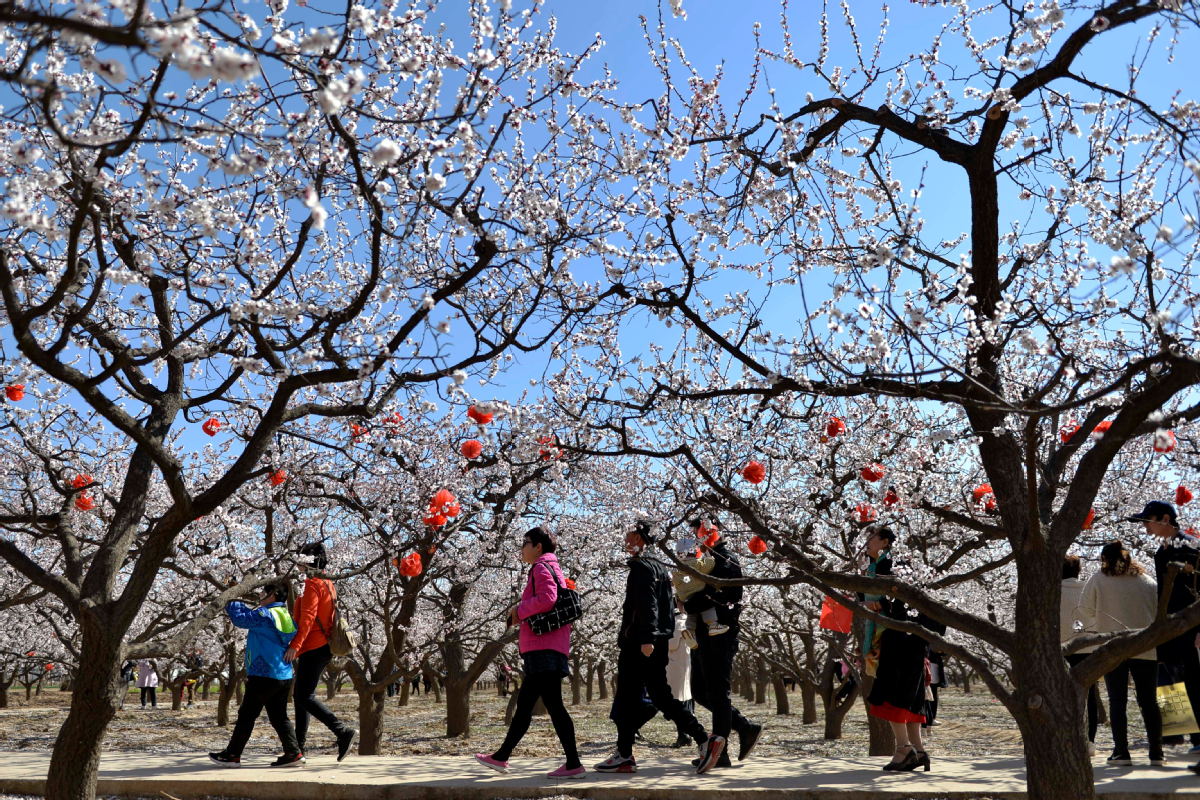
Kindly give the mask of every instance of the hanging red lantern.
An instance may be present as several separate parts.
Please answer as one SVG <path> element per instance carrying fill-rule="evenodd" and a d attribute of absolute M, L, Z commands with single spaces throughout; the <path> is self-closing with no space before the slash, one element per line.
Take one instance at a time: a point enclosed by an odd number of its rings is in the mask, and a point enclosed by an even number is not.
<path fill-rule="evenodd" d="M 832 438 L 836 437 L 846 432 L 847 428 L 845 422 L 841 419 L 835 416 L 830 419 L 825 427 L 825 433 L 827 437 Z"/>
<path fill-rule="evenodd" d="M 74 504 L 77 509 L 81 511 L 89 511 L 95 508 L 95 504 L 92 498 L 86 493 L 80 493 L 74 497 Z"/>
<path fill-rule="evenodd" d="M 715 546 L 720 538 L 719 530 L 716 525 L 706 520 L 702 520 L 698 530 L 698 534 L 697 538 L 702 540 L 703 545 L 710 548 Z"/>
<path fill-rule="evenodd" d="M 768 544 L 759 535 L 754 535 L 749 541 L 747 546 L 750 552 L 756 555 L 760 555 L 768 550 Z"/>
<path fill-rule="evenodd" d="M 985 512 L 989 514 L 994 514 L 998 508 L 997 502 L 994 496 L 989 496 L 984 505 Z"/>
<path fill-rule="evenodd" d="M 454 517 L 461 513 L 461 508 L 454 494 L 446 489 L 440 489 L 430 501 L 429 510 L 432 515 L 440 514 L 446 517 Z"/>
<path fill-rule="evenodd" d="M 882 499 L 882 502 L 889 507 L 897 505 L 902 501 L 895 489 L 890 487 L 887 491 Z"/>
<path fill-rule="evenodd" d="M 349 426 L 352 439 L 356 440 L 364 437 L 368 435 L 370 429 L 352 422 Z"/>
<path fill-rule="evenodd" d="M 871 463 L 863 467 L 860 472 L 860 476 L 864 481 L 871 482 L 876 482 L 882 478 L 885 473 L 885 469 L 883 465 L 879 463 Z"/>
<path fill-rule="evenodd" d="M 92 484 L 93 480 L 90 475 L 81 473 L 74 478 L 71 483 L 72 487 L 77 489 L 86 487 Z"/>
<path fill-rule="evenodd" d="M 1178 505 L 1184 505 L 1191 501 L 1194 497 L 1193 493 L 1184 485 L 1180 484 L 1175 491 L 1175 503 Z"/>
<path fill-rule="evenodd" d="M 281 485 L 287 481 L 288 475 L 286 471 L 280 469 L 274 471 L 269 477 L 269 481 L 272 486 L 277 486 Z"/>
<path fill-rule="evenodd" d="M 479 425 L 485 425 L 489 423 L 493 420 L 494 416 L 493 412 L 485 412 L 472 405 L 467 409 L 467 416 Z"/>
<path fill-rule="evenodd" d="M 1171 453 L 1176 447 L 1176 437 L 1172 430 L 1157 430 L 1154 436 L 1153 445 L 1153 450 L 1158 453 Z"/>
<path fill-rule="evenodd" d="M 562 453 L 556 437 L 552 435 L 539 437 L 538 442 L 542 446 L 539 450 L 539 455 L 542 460 L 549 460 L 561 458 Z"/>
<path fill-rule="evenodd" d="M 832 597 L 824 596 L 819 618 L 819 628 L 841 633 L 851 633 L 853 620 L 853 612 L 848 608 L 838 603 Z"/>
<path fill-rule="evenodd" d="M 1091 435 L 1091 438 L 1096 439 L 1100 439 L 1111 427 L 1112 422 L 1108 420 L 1104 420 L 1097 424 Z"/>
<path fill-rule="evenodd" d="M 757 461 L 751 460 L 745 466 L 742 471 L 742 475 L 746 480 L 752 484 L 759 484 L 766 478 L 766 471 L 764 465 Z"/>
<path fill-rule="evenodd" d="M 25 384 L 12 384 L 5 387 L 5 395 L 8 401 L 17 402 L 23 399 L 25 392 Z"/>
<path fill-rule="evenodd" d="M 222 426 L 221 421 L 214 417 L 215 418 L 210 418 L 203 423 L 202 428 L 203 432 L 211 437 L 216 435 L 220 430 Z"/>
<path fill-rule="evenodd" d="M 398 570 L 402 576 L 409 577 L 414 577 L 421 574 L 423 567 L 419 553 L 414 552 L 400 559 Z"/>
<path fill-rule="evenodd" d="M 44 670 L 47 671 L 52 671 L 55 667 L 55 665 L 51 663 L 48 663 L 44 664 Z"/>
<path fill-rule="evenodd" d="M 1074 419 L 1069 419 L 1059 432 L 1059 437 L 1062 444 L 1068 444 L 1078 431 L 1080 427 Z"/>
<path fill-rule="evenodd" d="M 463 456 L 468 459 L 476 459 L 482 454 L 483 448 L 482 443 L 477 440 L 472 439 L 463 442 L 460 447 L 460 451 Z"/>
<path fill-rule="evenodd" d="M 1082 530 L 1087 530 L 1091 529 L 1095 518 L 1095 509 L 1094 508 L 1090 508 L 1082 524 Z"/>
<path fill-rule="evenodd" d="M 993 494 L 993 490 L 990 483 L 984 483 L 979 485 L 972 490 L 972 498 L 975 503 L 979 503 L 986 497 Z"/>
<path fill-rule="evenodd" d="M 576 582 L 570 578 L 565 578 L 564 582 L 567 589 L 576 590 L 577 588 Z"/>
<path fill-rule="evenodd" d="M 423 523 L 428 526 L 436 528 L 444 526 L 448 522 L 448 518 L 442 514 L 431 514 L 423 518 Z"/>
<path fill-rule="evenodd" d="M 398 412 L 396 412 L 383 419 L 385 423 L 391 426 L 398 427 L 403 425 L 405 418 Z"/>
<path fill-rule="evenodd" d="M 877 511 L 871 504 L 863 502 L 856 505 L 855 512 L 857 518 L 860 523 L 867 523 L 875 521 L 878 517 Z"/>

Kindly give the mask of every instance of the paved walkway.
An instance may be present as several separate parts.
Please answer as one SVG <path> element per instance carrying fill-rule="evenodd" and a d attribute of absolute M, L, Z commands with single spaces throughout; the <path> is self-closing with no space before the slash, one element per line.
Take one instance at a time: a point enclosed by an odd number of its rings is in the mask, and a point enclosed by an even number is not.
<path fill-rule="evenodd" d="M 961 760 L 935 759 L 931 773 L 885 773 L 879 768 L 885 759 L 836 760 L 753 758 L 732 768 L 697 777 L 683 760 L 646 758 L 636 775 L 602 775 L 590 772 L 583 780 L 555 782 L 543 776 L 558 763 L 551 760 L 517 760 L 508 775 L 492 773 L 469 759 L 446 757 L 350 757 L 339 766 L 331 756 L 314 756 L 304 768 L 273 769 L 266 766 L 274 756 L 251 754 L 238 770 L 213 766 L 204 754 L 139 755 L 113 752 L 102 757 L 99 791 L 103 796 L 199 798 L 212 795 L 259 800 L 401 800 L 492 800 L 496 798 L 536 798 L 563 795 L 600 800 L 679 798 L 693 800 L 859 800 L 1024 798 L 1024 772 L 1021 760 L 974 763 Z M 1097 791 L 1107 800 L 1161 800 L 1200 796 L 1200 778 L 1183 768 L 1187 762 L 1180 757 L 1167 767 L 1095 768 Z M 0 752 L 0 792 L 41 794 L 50 754 L 39 752 Z"/>

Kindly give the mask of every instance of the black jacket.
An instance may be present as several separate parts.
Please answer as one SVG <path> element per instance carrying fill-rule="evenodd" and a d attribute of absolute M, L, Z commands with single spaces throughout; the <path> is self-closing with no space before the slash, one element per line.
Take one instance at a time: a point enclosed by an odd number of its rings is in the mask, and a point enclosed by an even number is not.
<path fill-rule="evenodd" d="M 628 560 L 629 571 L 618 638 L 618 646 L 652 644 L 658 639 L 669 638 L 673 635 L 675 626 L 674 596 L 668 568 L 665 564 L 651 557 L 639 556 Z"/>
<path fill-rule="evenodd" d="M 1176 575 L 1167 604 L 1168 614 L 1188 607 L 1200 597 L 1200 550 L 1188 544 L 1198 544 L 1194 538 L 1180 532 L 1163 543 L 1154 555 L 1155 571 L 1160 597 L 1165 586 L 1169 562 L 1195 565 L 1197 571 L 1190 574 L 1180 571 Z M 1158 646 L 1158 657 L 1160 661 L 1174 663 L 1183 661 L 1189 648 L 1194 648 L 1195 634 L 1200 630 L 1199 625 L 1181 635 Z"/>
<path fill-rule="evenodd" d="M 704 589 L 692 595 L 685 603 L 685 609 L 690 613 L 698 613 L 710 607 L 716 608 L 718 622 L 736 628 L 740 616 L 743 587 L 739 586 L 720 587 L 706 584 Z M 724 541 L 720 540 L 710 551 L 715 560 L 715 565 L 710 577 L 721 579 L 740 579 L 744 574 L 736 556 L 727 549 Z"/>

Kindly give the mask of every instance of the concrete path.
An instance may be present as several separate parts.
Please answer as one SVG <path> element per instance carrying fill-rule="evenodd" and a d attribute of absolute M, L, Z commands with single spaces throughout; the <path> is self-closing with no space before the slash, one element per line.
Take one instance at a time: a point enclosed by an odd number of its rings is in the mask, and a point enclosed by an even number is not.
<path fill-rule="evenodd" d="M 543 775 L 559 763 L 550 759 L 514 761 L 510 774 L 495 774 L 466 757 L 350 757 L 339 766 L 331 756 L 314 756 L 304 768 L 268 768 L 272 755 L 250 753 L 238 770 L 211 765 L 205 754 L 138 755 L 112 752 L 102 758 L 99 792 L 103 795 L 190 798 L 214 796 L 260 800 L 398 800 L 492 800 L 496 798 L 535 798 L 562 795 L 599 800 L 682 798 L 689 800 L 856 800 L 1024 798 L 1024 772 L 1021 760 L 973 762 L 935 758 L 931 773 L 885 773 L 880 768 L 885 759 L 823 760 L 808 759 L 752 758 L 734 768 L 717 770 L 698 777 L 683 759 L 659 759 L 648 753 L 635 775 L 602 775 L 591 771 L 584 779 L 554 782 Z M 1107 800 L 1160 800 L 1200 796 L 1200 777 L 1183 768 L 1188 762 L 1178 755 L 1167 767 L 1095 768 L 1097 791 Z M 40 752 L 1 752 L 0 757 L 0 792 L 41 794 L 50 754 Z"/>

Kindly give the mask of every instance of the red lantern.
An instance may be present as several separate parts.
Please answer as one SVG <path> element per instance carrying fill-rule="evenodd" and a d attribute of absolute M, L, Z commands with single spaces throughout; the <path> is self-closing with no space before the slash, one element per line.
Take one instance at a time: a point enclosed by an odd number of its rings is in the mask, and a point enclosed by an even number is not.
<path fill-rule="evenodd" d="M 286 482 L 288 477 L 286 471 L 280 469 L 275 471 L 269 476 L 269 481 L 272 486 L 278 486 Z"/>
<path fill-rule="evenodd" d="M 489 423 L 493 420 L 494 416 L 493 412 L 483 412 L 473 405 L 468 408 L 467 414 L 470 419 L 480 425 L 485 425 Z"/>
<path fill-rule="evenodd" d="M 45 671 L 52 671 L 55 667 L 55 665 L 51 663 L 45 663 L 44 666 Z"/>
<path fill-rule="evenodd" d="M 983 483 L 973 489 L 972 494 L 973 501 L 977 503 L 981 502 L 986 497 L 993 494 L 993 490 L 989 483 Z"/>
<path fill-rule="evenodd" d="M 8 401 L 15 402 L 22 400 L 24 396 L 25 384 L 11 384 L 5 388 L 5 395 Z"/>
<path fill-rule="evenodd" d="M 461 508 L 454 494 L 446 489 L 441 489 L 434 496 L 430 502 L 429 510 L 432 515 L 436 515 L 440 514 L 446 517 L 454 517 L 461 513 Z"/>
<path fill-rule="evenodd" d="M 397 427 L 401 426 L 404 423 L 405 419 L 399 412 L 396 412 L 385 418 L 384 422 L 389 425 Z"/>
<path fill-rule="evenodd" d="M 882 499 L 883 503 L 889 507 L 897 505 L 901 502 L 901 498 L 895 490 L 894 488 L 889 488 Z"/>
<path fill-rule="evenodd" d="M 1184 505 L 1191 501 L 1194 497 L 1193 493 L 1185 486 L 1181 484 L 1177 488 L 1175 494 L 1175 501 L 1177 505 Z"/>
<path fill-rule="evenodd" d="M 1104 420 L 1097 424 L 1091 435 L 1092 439 L 1100 439 L 1110 429 L 1112 422 L 1108 420 Z"/>
<path fill-rule="evenodd" d="M 989 496 L 984 506 L 985 513 L 993 514 L 997 511 L 998 507 L 997 501 L 995 500 L 994 496 Z"/>
<path fill-rule="evenodd" d="M 91 476 L 86 474 L 80 473 L 71 482 L 72 487 L 77 489 L 86 487 L 92 484 L 93 480 Z"/>
<path fill-rule="evenodd" d="M 542 460 L 549 460 L 561 458 L 562 452 L 558 445 L 556 437 L 552 435 L 539 437 L 538 443 L 544 446 L 538 450 Z"/>
<path fill-rule="evenodd" d="M 745 465 L 742 471 L 742 476 L 749 482 L 753 484 L 759 484 L 766 478 L 766 471 L 764 465 L 756 461 L 752 460 Z"/>
<path fill-rule="evenodd" d="M 876 482 L 882 478 L 885 473 L 885 469 L 883 465 L 879 463 L 872 463 L 863 467 L 860 472 L 860 476 L 864 481 L 871 482 Z"/>
<path fill-rule="evenodd" d="M 210 436 L 215 436 L 217 432 L 221 429 L 222 425 L 221 421 L 214 417 L 215 418 L 210 418 L 203 423 L 202 428 L 204 433 Z"/>
<path fill-rule="evenodd" d="M 768 544 L 760 536 L 756 535 L 748 541 L 748 548 L 750 552 L 756 555 L 760 555 L 768 550 Z"/>
<path fill-rule="evenodd" d="M 572 590 L 576 590 L 577 588 L 576 582 L 572 579 L 566 577 L 565 582 L 565 587 Z"/>
<path fill-rule="evenodd" d="M 92 498 L 87 493 L 80 493 L 74 499 L 74 504 L 77 509 L 81 511 L 89 511 L 95 508 L 95 504 Z"/>
<path fill-rule="evenodd" d="M 463 442 L 460 447 L 460 451 L 463 456 L 468 459 L 477 459 L 482 453 L 483 448 L 482 443 L 477 440 L 472 439 Z"/>
<path fill-rule="evenodd" d="M 35 650 L 31 650 L 26 653 L 27 658 L 28 657 L 35 657 L 37 654 Z"/>
<path fill-rule="evenodd" d="M 838 603 L 832 597 L 824 596 L 819 618 L 819 628 L 841 633 L 849 633 L 852 628 L 853 613 L 850 609 Z"/>
<path fill-rule="evenodd" d="M 875 521 L 878 517 L 877 511 L 871 504 L 863 502 L 858 504 L 855 508 L 856 517 L 860 523 L 867 523 Z"/>
<path fill-rule="evenodd" d="M 1095 509 L 1094 508 L 1090 508 L 1082 524 L 1082 530 L 1087 530 L 1091 529 L 1095 518 Z"/>
<path fill-rule="evenodd" d="M 1170 453 L 1176 448 L 1176 437 L 1172 430 L 1160 430 L 1155 432 L 1153 443 L 1153 451 L 1160 453 Z"/>
<path fill-rule="evenodd" d="M 832 438 L 836 437 L 846 432 L 846 426 L 843 420 L 837 417 L 832 417 L 827 424 L 825 428 L 826 437 Z"/>
<path fill-rule="evenodd" d="M 447 516 L 440 514 L 432 514 L 422 519 L 424 524 L 430 527 L 440 527 L 445 525 L 448 521 Z"/>
<path fill-rule="evenodd" d="M 349 427 L 350 427 L 351 438 L 356 440 L 364 437 L 368 435 L 369 429 L 363 426 L 361 426 L 355 423 L 351 423 Z"/>
<path fill-rule="evenodd" d="M 1074 419 L 1069 419 L 1059 433 L 1059 438 L 1063 445 L 1068 444 L 1078 431 L 1080 427 Z"/>
<path fill-rule="evenodd" d="M 414 577 L 420 574 L 423 570 L 421 559 L 419 554 L 414 552 L 400 559 L 398 568 L 401 575 L 408 577 Z"/>

